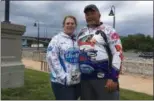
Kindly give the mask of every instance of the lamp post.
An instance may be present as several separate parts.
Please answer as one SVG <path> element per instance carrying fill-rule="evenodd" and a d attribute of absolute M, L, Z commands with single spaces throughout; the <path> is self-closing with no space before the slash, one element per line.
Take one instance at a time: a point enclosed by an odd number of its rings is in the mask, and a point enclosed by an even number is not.
<path fill-rule="evenodd" d="M 37 41 L 38 46 L 37 44 L 37 51 L 39 51 L 39 36 L 40 38 L 39 32 L 40 26 L 39 21 L 37 21 L 33 24 L 35 25 L 33 26 L 38 28 L 38 32 Z"/>
<path fill-rule="evenodd" d="M 9 18 L 10 14 L 9 16 L 10 12 L 10 0 L 5 0 L 5 18 L 4 22 L 10 23 Z"/>
<path fill-rule="evenodd" d="M 115 6 L 113 5 L 112 4 L 111 9 L 109 15 L 109 16 L 113 16 L 113 28 L 115 28 Z M 114 8 L 114 12 L 113 10 Z"/>

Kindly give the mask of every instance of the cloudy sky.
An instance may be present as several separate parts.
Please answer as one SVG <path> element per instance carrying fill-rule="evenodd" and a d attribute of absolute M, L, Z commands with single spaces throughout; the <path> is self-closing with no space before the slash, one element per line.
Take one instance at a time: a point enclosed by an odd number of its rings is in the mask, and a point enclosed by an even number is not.
<path fill-rule="evenodd" d="M 101 17 L 101 21 L 102 21 L 107 24 L 112 26 L 113 22 L 113 17 L 108 15 L 113 4 L 116 8 L 116 28 L 117 32 L 121 35 L 125 35 L 137 33 L 144 33 L 145 35 L 149 35 L 153 36 L 153 1 L 11 1 L 10 8 L 10 20 L 12 23 L 21 24 L 26 26 L 26 31 L 24 35 L 27 36 L 37 36 L 37 28 L 33 26 L 34 23 L 37 19 L 40 23 L 40 31 L 41 37 L 51 37 L 61 30 L 62 30 L 62 24 L 63 18 L 67 15 L 75 15 L 78 21 L 78 27 L 76 31 L 77 32 L 79 31 L 78 30 L 86 25 L 85 19 L 83 11 L 84 7 L 89 4 L 96 4 L 100 10 L 102 16 Z M 4 22 L 4 7 L 5 9 L 4 1 L 0 1 L 0 20 Z"/>

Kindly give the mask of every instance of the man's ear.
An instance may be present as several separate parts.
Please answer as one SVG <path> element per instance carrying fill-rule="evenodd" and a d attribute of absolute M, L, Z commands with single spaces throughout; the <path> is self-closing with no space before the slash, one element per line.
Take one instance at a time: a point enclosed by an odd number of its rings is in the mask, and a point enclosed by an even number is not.
<path fill-rule="evenodd" d="M 100 19 L 101 18 L 101 14 L 99 14 Z"/>

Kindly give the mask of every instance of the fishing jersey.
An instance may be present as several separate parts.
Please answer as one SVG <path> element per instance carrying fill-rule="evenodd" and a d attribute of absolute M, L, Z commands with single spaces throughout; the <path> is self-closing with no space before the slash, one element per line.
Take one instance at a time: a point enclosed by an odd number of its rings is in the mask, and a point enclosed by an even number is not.
<path fill-rule="evenodd" d="M 50 78 L 52 82 L 56 82 L 65 85 L 71 85 L 76 84 L 80 82 L 80 76 L 79 61 L 79 49 L 76 41 L 72 38 L 66 34 L 62 32 L 59 33 L 59 34 L 53 37 L 48 46 L 47 51 L 47 62 L 49 66 L 51 72 L 50 74 Z"/>
<path fill-rule="evenodd" d="M 95 28 L 90 28 L 86 27 L 82 29 L 78 35 L 77 39 L 80 50 L 80 59 L 79 59 L 81 74 L 82 72 L 81 79 L 85 80 L 88 79 L 112 79 L 112 80 L 117 82 L 120 69 L 121 64 L 123 57 L 122 50 L 122 46 L 120 38 L 117 32 L 111 27 L 107 25 L 101 24 L 101 25 Z M 109 62 L 109 56 L 107 48 L 107 47 L 104 46 L 109 46 L 109 48 L 111 51 L 112 58 Z M 110 63 L 111 61 L 111 66 L 109 65 Z M 106 37 L 106 41 L 105 39 Z"/>

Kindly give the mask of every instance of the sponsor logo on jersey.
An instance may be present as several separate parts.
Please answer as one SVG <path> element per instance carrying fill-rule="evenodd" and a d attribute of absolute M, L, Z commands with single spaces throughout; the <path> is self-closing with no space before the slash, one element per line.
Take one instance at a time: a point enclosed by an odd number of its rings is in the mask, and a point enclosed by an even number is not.
<path fill-rule="evenodd" d="M 70 48 L 64 53 L 64 57 L 67 62 L 72 63 L 78 63 L 79 57 L 79 49 L 74 48 Z"/>
<path fill-rule="evenodd" d="M 119 45 L 115 45 L 115 47 L 118 52 L 122 50 L 122 47 Z"/>
<path fill-rule="evenodd" d="M 89 59 L 83 56 L 80 56 L 79 60 L 80 58 L 80 61 L 87 61 Z"/>
<path fill-rule="evenodd" d="M 81 50 L 80 53 L 80 57 L 79 55 L 80 59 L 79 57 L 80 62 L 82 62 L 87 61 L 92 59 L 92 60 L 97 56 L 97 52 L 99 51 L 95 50 L 90 50 L 84 51 L 86 50 Z"/>
<path fill-rule="evenodd" d="M 124 60 L 124 56 L 123 53 L 120 53 L 120 56 L 121 60 Z"/>
<path fill-rule="evenodd" d="M 93 47 L 94 47 L 94 44 L 90 42 L 82 42 L 80 41 L 78 42 L 79 46 L 85 45 L 89 45 Z"/>
<path fill-rule="evenodd" d="M 80 69 L 82 73 L 90 74 L 91 73 L 94 71 L 94 68 L 88 65 L 84 64 L 82 64 L 81 66 L 80 64 Z"/>
<path fill-rule="evenodd" d="M 111 39 L 116 40 L 120 38 L 118 34 L 116 33 L 114 33 L 111 35 Z"/>
<path fill-rule="evenodd" d="M 92 49 L 93 49 L 93 48 L 95 44 L 91 42 L 91 40 L 93 36 L 94 35 L 88 35 L 86 36 L 85 36 L 78 41 L 78 45 L 79 45 L 81 50 L 84 49 L 90 49 L 88 48 Z"/>
<path fill-rule="evenodd" d="M 104 73 L 100 72 L 98 72 L 97 75 L 98 78 L 102 78 L 106 75 Z"/>
<path fill-rule="evenodd" d="M 80 78 L 80 71 L 76 70 L 77 71 L 72 71 L 71 74 L 71 80 L 74 81 L 78 81 Z"/>

